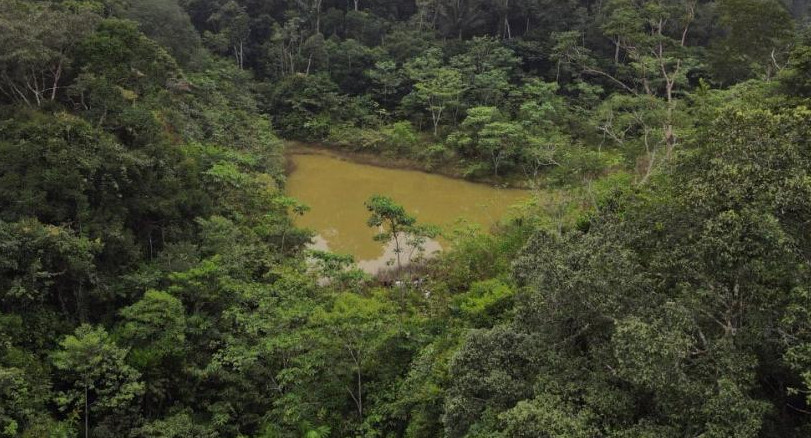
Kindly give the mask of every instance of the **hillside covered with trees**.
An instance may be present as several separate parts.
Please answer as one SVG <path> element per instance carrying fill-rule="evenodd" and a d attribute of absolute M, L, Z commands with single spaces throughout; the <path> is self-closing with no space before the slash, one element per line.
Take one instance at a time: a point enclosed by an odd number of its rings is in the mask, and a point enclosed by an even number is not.
<path fill-rule="evenodd" d="M 811 4 L 802 0 L 0 0 L 0 437 L 611 437 L 808 437 L 811 431 Z M 532 187 L 535 197 L 490 230 L 463 224 L 444 233 L 451 249 L 419 266 L 418 278 L 398 261 L 388 282 L 357 270 L 350 256 L 309 250 L 313 232 L 295 227 L 294 219 L 308 208 L 285 192 L 285 142 L 305 142 L 343 153 L 406 161 L 419 168 L 484 182 Z M 420 223 L 391 198 L 369 199 L 369 225 L 382 229 L 378 239 L 435 235 L 435 228 Z"/>

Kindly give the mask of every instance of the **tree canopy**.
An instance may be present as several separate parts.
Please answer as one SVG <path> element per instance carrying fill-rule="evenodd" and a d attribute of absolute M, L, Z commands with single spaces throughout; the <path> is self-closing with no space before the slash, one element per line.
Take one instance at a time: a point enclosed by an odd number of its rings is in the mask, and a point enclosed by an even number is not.
<path fill-rule="evenodd" d="M 0 436 L 7 437 L 740 437 L 808 437 L 811 433 L 811 40 L 807 0 L 418 0 L 414 1 L 254 0 L 5 0 L 0 3 Z M 376 277 L 358 271 L 351 256 L 312 250 L 313 232 L 294 225 L 309 208 L 286 191 L 285 140 L 313 142 L 333 151 L 502 186 L 521 185 L 533 196 L 487 231 L 463 222 L 441 232 L 382 191 L 363 205 L 380 245 L 393 241 L 396 267 Z M 433 258 L 411 257 L 432 237 L 447 249 Z"/>

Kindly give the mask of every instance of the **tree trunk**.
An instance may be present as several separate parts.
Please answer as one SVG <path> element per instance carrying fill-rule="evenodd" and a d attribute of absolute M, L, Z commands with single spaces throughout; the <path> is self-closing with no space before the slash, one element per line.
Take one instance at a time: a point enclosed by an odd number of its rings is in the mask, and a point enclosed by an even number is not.
<path fill-rule="evenodd" d="M 54 78 L 52 87 L 51 92 L 50 100 L 54 102 L 58 87 L 58 83 L 61 77 L 62 71 L 63 62 L 60 58 L 55 74 L 54 72 Z"/>
<path fill-rule="evenodd" d="M 497 154 L 491 153 L 492 160 L 494 168 L 494 176 L 496 177 L 500 176 L 498 172 L 501 159 L 501 154 L 500 152 Z"/>
<path fill-rule="evenodd" d="M 244 49 L 243 42 L 241 39 L 233 48 L 238 66 L 240 70 L 244 70 Z"/>
<path fill-rule="evenodd" d="M 321 10 L 322 0 L 316 0 L 316 33 L 320 33 L 320 14 Z"/>
<path fill-rule="evenodd" d="M 363 408 L 362 385 L 361 356 L 360 350 L 356 354 L 350 345 L 345 345 L 345 347 L 348 351 L 356 367 L 357 383 L 357 397 L 349 385 L 344 388 L 349 392 L 351 397 L 355 403 L 359 416 L 359 421 L 362 421 L 363 417 Z"/>
<path fill-rule="evenodd" d="M 360 363 L 357 363 L 357 376 L 358 398 L 358 409 L 361 422 L 363 418 L 363 406 L 362 383 L 362 376 L 361 372 Z"/>
<path fill-rule="evenodd" d="M 509 21 L 509 0 L 504 0 L 504 18 L 503 22 L 504 28 L 502 34 L 502 39 L 511 39 L 511 33 Z"/>
<path fill-rule="evenodd" d="M 84 413 L 85 419 L 85 438 L 89 438 L 89 417 L 88 404 L 89 406 L 88 399 L 88 384 L 89 383 L 85 382 L 85 392 L 84 396 L 85 400 L 84 399 L 85 405 Z"/>
<path fill-rule="evenodd" d="M 394 228 L 393 236 L 395 243 L 395 253 L 397 258 L 397 262 L 398 272 L 399 274 L 402 270 L 401 257 L 401 248 L 400 246 L 398 232 Z"/>
<path fill-rule="evenodd" d="M 37 106 L 40 107 L 41 105 L 41 92 L 37 83 L 36 75 L 32 72 L 31 80 L 26 80 L 26 87 L 33 93 L 36 100 Z"/>

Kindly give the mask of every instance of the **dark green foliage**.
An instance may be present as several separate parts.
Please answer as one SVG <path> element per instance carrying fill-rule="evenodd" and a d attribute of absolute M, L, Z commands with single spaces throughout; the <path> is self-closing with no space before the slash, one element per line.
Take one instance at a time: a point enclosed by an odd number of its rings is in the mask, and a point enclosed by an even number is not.
<path fill-rule="evenodd" d="M 60 349 L 53 354 L 53 363 L 56 369 L 60 371 L 59 382 L 65 384 L 64 389 L 57 392 L 55 400 L 62 412 L 70 412 L 83 418 L 83 428 L 86 434 L 92 428 L 94 435 L 113 436 L 123 433 L 137 423 L 138 416 L 136 407 L 143 390 L 143 383 L 138 381 L 139 373 L 124 362 L 126 351 L 116 346 L 103 328 L 94 328 L 88 325 L 81 325 L 76 330 L 75 335 L 70 335 L 60 342 Z"/>
<path fill-rule="evenodd" d="M 779 77 L 788 95 L 806 98 L 811 97 L 811 81 L 808 80 L 811 75 L 811 31 L 806 30 L 805 32 L 797 42 L 790 55 L 787 67 L 781 72 Z"/>
<path fill-rule="evenodd" d="M 31 1 L 0 0 L 0 436 L 17 437 L 633 437 L 803 437 L 811 435 L 811 135 L 811 57 L 807 32 L 797 32 L 808 2 L 767 0 L 574 0 L 278 1 L 242 0 Z M 462 224 L 443 238 L 449 249 L 387 285 L 358 271 L 349 256 L 303 250 L 313 234 L 292 224 L 308 207 L 284 194 L 284 149 L 273 128 L 286 138 L 331 143 L 389 157 L 397 155 L 468 177 L 523 182 L 538 195 L 490 233 Z M 381 244 L 394 239 L 397 256 L 408 246 L 418 248 L 438 232 L 383 195 L 365 203 Z"/>
<path fill-rule="evenodd" d="M 137 23 L 115 19 L 108 19 L 101 22 L 97 30 L 82 41 L 77 50 L 77 66 L 89 74 L 103 77 L 116 85 L 140 94 L 162 87 L 171 79 L 175 79 L 179 72 L 174 59 L 157 43 L 149 39 L 137 30 Z"/>
<path fill-rule="evenodd" d="M 343 99 L 338 93 L 337 87 L 327 78 L 321 75 L 297 75 L 286 77 L 276 86 L 268 100 L 268 111 L 276 115 L 274 125 L 283 135 L 308 140 L 322 138 L 328 134 L 331 117 L 338 117 Z"/>
<path fill-rule="evenodd" d="M 199 56 L 200 42 L 200 37 L 192 25 L 187 14 L 175 0 L 168 1 L 162 0 L 137 0 L 124 5 L 124 11 L 120 14 L 127 18 L 138 22 L 139 28 L 146 36 L 160 44 L 167 49 L 172 56 L 182 64 L 188 64 L 194 61 L 194 56 Z"/>
<path fill-rule="evenodd" d="M 715 43 L 711 49 L 711 60 L 716 78 L 727 84 L 734 83 L 752 77 L 772 77 L 774 70 L 779 69 L 778 59 L 785 59 L 792 35 L 792 21 L 788 11 L 778 1 L 750 0 L 723 0 L 718 3 L 719 18 L 726 31 L 726 35 Z"/>
<path fill-rule="evenodd" d="M 726 113 L 719 119 L 698 154 L 683 162 L 676 175 L 661 178 L 652 192 L 640 193 L 594 219 L 587 234 L 572 233 L 563 239 L 542 234 L 533 238 L 516 265 L 516 276 L 526 289 L 517 302 L 517 316 L 513 323 L 478 336 L 488 343 L 473 338 L 459 354 L 451 390 L 464 399 L 453 401 L 446 420 L 449 434 L 461 435 L 475 429 L 511 431 L 539 427 L 531 436 L 552 429 L 565 436 L 588 436 L 598 429 L 612 434 L 671 436 L 702 433 L 714 436 L 757 436 L 767 430 L 786 437 L 802 433 L 781 422 L 777 413 L 786 403 L 803 410 L 806 401 L 792 398 L 791 391 L 762 386 L 768 381 L 779 381 L 786 385 L 799 385 L 799 375 L 791 375 L 781 362 L 795 357 L 778 335 L 781 319 L 794 314 L 793 295 L 808 282 L 808 168 L 807 109 L 775 114 L 765 109 Z M 492 372 L 465 365 L 465 357 L 486 352 L 492 358 L 510 354 L 511 370 L 498 384 L 469 385 L 467 379 L 508 368 L 496 365 Z M 556 399 L 558 413 L 531 410 L 533 405 L 542 406 Z M 519 363 L 535 363 L 529 375 L 523 375 Z"/>
<path fill-rule="evenodd" d="M 567 183 L 584 177 L 591 180 L 621 164 L 644 182 L 688 143 L 696 125 L 706 121 L 684 111 L 693 93 L 706 84 L 728 87 L 749 79 L 772 79 L 780 73 L 788 78 L 793 70 L 787 67 L 795 24 L 789 10 L 803 10 L 802 5 L 785 5 L 780 0 L 618 0 L 601 2 L 529 0 L 418 1 L 401 5 L 373 0 L 341 3 L 329 0 L 275 2 L 195 0 L 185 6 L 212 49 L 253 70 L 263 82 L 264 107 L 284 138 L 317 142 L 368 152 L 405 156 L 427 169 L 440 169 L 464 177 L 513 181 L 529 176 L 543 183 Z M 470 123 L 464 121 L 480 117 L 482 108 L 498 108 L 499 116 L 478 128 L 487 135 L 469 140 Z M 386 133 L 394 123 L 410 123 L 418 135 L 408 148 Z M 541 94 L 527 90 L 537 83 L 555 85 Z"/>
<path fill-rule="evenodd" d="M 73 68 L 73 57 L 82 40 L 90 33 L 100 17 L 82 8 L 67 10 L 43 3 L 9 0 L 0 5 L 0 42 L 4 50 L 0 60 L 0 93 L 5 101 L 40 107 L 56 100 Z"/>

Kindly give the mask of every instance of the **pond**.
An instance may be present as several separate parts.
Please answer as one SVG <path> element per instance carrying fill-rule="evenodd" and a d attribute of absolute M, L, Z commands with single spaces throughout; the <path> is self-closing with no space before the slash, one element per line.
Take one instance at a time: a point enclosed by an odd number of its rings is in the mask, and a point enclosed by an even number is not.
<path fill-rule="evenodd" d="M 326 154 L 289 154 L 293 170 L 287 178 L 287 193 L 310 206 L 311 210 L 296 220 L 298 226 L 311 229 L 317 233 L 315 248 L 354 256 L 362 270 L 372 273 L 385 266 L 387 261 L 393 258 L 393 245 L 383 245 L 372 240 L 377 231 L 365 225 L 369 215 L 363 203 L 374 194 L 385 195 L 404 206 L 409 213 L 417 217 L 418 223 L 429 223 L 448 229 L 460 219 L 481 225 L 485 229 L 500 220 L 510 207 L 527 199 L 530 193 L 524 190 L 499 188 L 412 170 L 393 169 L 356 163 Z M 441 249 L 440 242 L 432 241 L 425 246 L 428 254 Z"/>

